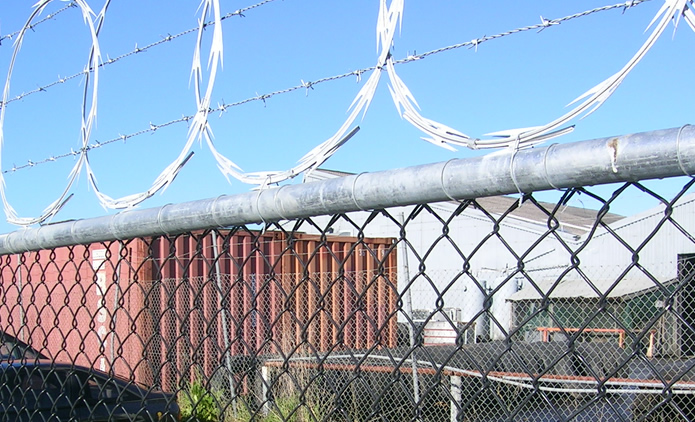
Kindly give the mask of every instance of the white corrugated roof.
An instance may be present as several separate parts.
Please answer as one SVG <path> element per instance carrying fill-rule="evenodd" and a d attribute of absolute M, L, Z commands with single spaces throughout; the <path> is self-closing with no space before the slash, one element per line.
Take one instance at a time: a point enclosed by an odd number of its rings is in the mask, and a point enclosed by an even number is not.
<path fill-rule="evenodd" d="M 549 298 L 598 298 L 608 291 L 608 298 L 619 298 L 650 290 L 656 288 L 657 284 L 645 275 L 640 276 L 635 274 L 618 281 L 614 278 L 608 279 L 591 279 L 592 287 L 586 280 L 576 277 L 566 277 L 551 291 L 557 278 L 534 280 L 538 289 L 526 280 L 523 288 L 510 296 L 507 300 L 511 301 L 534 300 L 540 299 L 550 291 Z M 667 285 L 677 280 L 670 280 L 662 283 Z"/>

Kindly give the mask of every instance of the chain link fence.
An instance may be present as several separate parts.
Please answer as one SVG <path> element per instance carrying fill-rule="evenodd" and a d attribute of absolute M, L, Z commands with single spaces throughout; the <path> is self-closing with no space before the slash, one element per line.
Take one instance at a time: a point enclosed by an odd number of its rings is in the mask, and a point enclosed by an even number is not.
<path fill-rule="evenodd" d="M 268 223 L 73 245 L 3 255 L 0 265 L 0 327 L 3 333 L 0 387 L 2 420 L 82 419 L 115 418 L 135 400 L 137 410 L 125 410 L 126 418 L 250 421 L 695 421 L 695 301 L 695 198 L 690 177 L 669 180 L 670 197 L 637 181 L 607 189 L 574 188 L 514 196 L 497 196 L 342 213 Z M 625 216 L 610 211 L 638 206 L 647 211 Z M 28 381 L 40 373 L 38 387 Z"/>

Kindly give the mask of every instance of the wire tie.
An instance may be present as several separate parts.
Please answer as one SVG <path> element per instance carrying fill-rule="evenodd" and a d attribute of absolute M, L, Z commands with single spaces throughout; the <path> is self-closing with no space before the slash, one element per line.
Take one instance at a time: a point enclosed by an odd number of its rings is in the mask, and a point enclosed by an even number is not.
<path fill-rule="evenodd" d="M 261 193 L 264 191 L 267 186 L 268 179 L 267 176 L 262 185 L 260 185 L 258 191 L 256 199 L 256 211 L 262 222 L 263 226 L 262 230 L 260 234 L 262 235 L 265 234 L 266 230 L 267 230 L 268 224 L 261 211 L 259 206 Z"/>
<path fill-rule="evenodd" d="M 682 172 L 687 176 L 692 177 L 693 175 L 687 172 L 683 164 L 681 157 L 680 150 L 681 152 L 680 145 L 680 140 L 682 132 L 687 126 L 692 126 L 689 124 L 684 124 L 679 130 L 677 135 L 676 144 L 676 152 L 678 164 Z"/>
<path fill-rule="evenodd" d="M 113 214 L 109 221 L 109 229 L 112 235 L 118 240 L 123 240 L 123 238 L 117 230 L 114 220 L 118 217 L 118 214 Z M 73 227 L 74 226 L 71 226 L 71 232 Z M 74 236 L 73 234 L 73 238 L 75 238 Z"/>
<path fill-rule="evenodd" d="M 513 183 L 517 190 L 520 195 L 519 202 L 519 206 L 521 206 L 523 201 L 523 193 L 519 186 L 518 182 L 516 178 L 514 169 L 515 159 L 516 155 L 519 150 L 520 140 L 520 134 L 517 134 L 517 136 L 513 151 L 511 156 L 510 165 L 510 173 Z"/>
<path fill-rule="evenodd" d="M 215 223 L 216 227 L 217 228 L 223 227 L 222 226 L 222 224 L 218 221 L 217 216 L 217 207 L 216 205 L 219 199 L 225 196 L 226 195 L 221 195 L 214 199 L 211 209 L 213 211 L 211 212 L 213 221 Z"/>
<path fill-rule="evenodd" d="M 162 225 L 162 220 L 161 218 L 162 214 L 166 207 L 170 206 L 172 204 L 166 204 L 160 208 L 157 217 L 157 223 L 159 227 L 161 233 L 167 236 L 169 236 L 169 234 L 164 228 Z"/>
<path fill-rule="evenodd" d="M 355 188 L 358 178 L 365 173 L 360 173 L 355 176 L 355 177 L 352 184 L 351 195 L 352 198 L 354 203 L 358 209 L 362 211 L 366 211 L 366 209 L 362 208 L 358 202 L 355 193 Z"/>
<path fill-rule="evenodd" d="M 280 193 L 280 191 L 288 186 L 289 185 L 282 185 L 275 191 L 274 196 L 273 202 L 275 206 L 276 210 L 280 215 L 281 219 L 288 221 L 290 219 L 286 217 L 284 213 L 285 213 L 284 206 L 283 202 L 280 202 L 278 207 L 278 202 L 277 198 Z"/>
<path fill-rule="evenodd" d="M 444 181 L 444 174 L 447 167 L 451 162 L 456 160 L 458 160 L 454 158 L 449 160 L 444 164 L 444 165 L 440 174 L 440 182 L 442 190 L 447 197 L 452 201 L 458 201 L 458 199 L 457 199 L 450 194 L 446 188 Z"/>
<path fill-rule="evenodd" d="M 557 190 L 561 189 L 554 184 L 553 184 L 548 174 L 547 167 L 547 158 L 549 153 L 551 149 L 558 145 L 557 143 L 553 143 L 546 148 L 543 159 L 543 163 L 544 175 L 547 183 L 553 188 Z"/>

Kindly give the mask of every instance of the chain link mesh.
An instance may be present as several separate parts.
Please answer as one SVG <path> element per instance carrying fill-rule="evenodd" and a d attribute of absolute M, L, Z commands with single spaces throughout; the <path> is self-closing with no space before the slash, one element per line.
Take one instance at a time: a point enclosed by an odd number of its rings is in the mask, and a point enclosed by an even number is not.
<path fill-rule="evenodd" d="M 695 291 L 695 197 L 690 192 L 693 181 L 687 178 L 678 194 L 668 200 L 639 183 L 626 184 L 605 196 L 580 188 L 556 193 L 552 201 L 540 201 L 541 194 L 432 204 L 278 222 L 260 230 L 250 226 L 66 247 L 4 256 L 0 265 L 0 328 L 3 332 L 0 414 L 3 420 L 38 420 L 48 414 L 82 419 L 85 405 L 93 417 L 101 406 L 114 418 L 128 400 L 127 393 L 105 394 L 117 378 L 128 388 L 140 387 L 139 409 L 149 409 L 158 388 L 171 393 L 162 411 L 148 413 L 150 418 L 239 421 L 694 421 Z M 52 400 L 43 408 L 27 399 L 31 387 L 20 383 L 21 368 L 44 355 L 49 369 L 36 391 Z M 653 201 L 658 207 L 627 218 L 610 212 L 623 201 Z M 70 392 L 72 376 L 81 391 L 91 388 L 91 401 Z M 60 379 L 62 362 L 72 368 L 68 378 Z M 46 394 L 54 377 L 60 395 Z M 101 388 L 96 381 L 100 370 L 107 375 Z M 89 367 L 87 379 L 76 370 Z M 132 420 L 143 415 L 126 412 Z"/>

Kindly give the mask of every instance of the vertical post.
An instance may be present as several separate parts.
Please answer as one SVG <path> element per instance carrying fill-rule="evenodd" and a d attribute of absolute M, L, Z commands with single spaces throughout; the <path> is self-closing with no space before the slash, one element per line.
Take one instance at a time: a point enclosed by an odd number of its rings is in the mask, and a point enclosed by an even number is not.
<path fill-rule="evenodd" d="M 231 389 L 232 405 L 233 415 L 236 420 L 237 416 L 236 387 L 231 365 L 231 355 L 229 335 L 227 320 L 227 316 L 228 308 L 223 309 L 224 299 L 222 293 L 222 288 L 218 246 L 217 237 L 217 233 L 214 229 L 212 233 L 213 251 L 214 255 L 213 259 L 215 263 L 215 273 L 217 285 L 219 304 L 221 311 L 220 315 L 221 319 L 224 345 L 225 347 L 225 361 L 227 368 L 229 385 Z"/>
<path fill-rule="evenodd" d="M 110 366 L 114 371 L 115 357 L 115 345 L 117 325 L 117 312 L 119 308 L 120 285 L 121 279 L 120 273 L 121 269 L 121 256 L 123 249 L 123 243 L 119 242 L 118 254 L 114 277 L 114 296 L 113 309 L 110 326 L 111 330 L 110 355 Z"/>
<path fill-rule="evenodd" d="M 111 326 L 107 308 L 106 297 L 108 291 L 107 286 L 107 281 L 106 260 L 108 255 L 110 260 L 109 249 L 96 249 L 90 250 L 90 246 L 86 246 L 87 251 L 91 254 L 91 266 L 96 276 L 95 294 L 97 298 L 96 301 L 96 313 L 94 317 L 94 323 L 98 340 L 99 370 L 106 371 L 106 357 L 107 359 L 106 347 L 108 342 L 106 325 L 108 319 Z"/>
<path fill-rule="evenodd" d="M 267 416 L 269 412 L 270 408 L 270 404 L 269 383 L 270 383 L 269 376 L 269 368 L 266 364 L 261 367 L 261 394 L 260 396 L 262 401 L 260 409 L 262 415 Z"/>
<path fill-rule="evenodd" d="M 18 301 L 20 316 L 20 321 L 19 336 L 20 340 L 30 344 L 33 342 L 27 341 L 25 334 L 26 323 L 25 318 L 24 308 L 23 301 L 23 285 L 21 267 L 21 255 L 17 254 L 16 256 L 17 260 L 18 294 Z M 32 254 L 29 251 L 28 254 Z"/>
<path fill-rule="evenodd" d="M 411 365 L 413 381 L 413 395 L 417 406 L 420 400 L 419 393 L 419 380 L 417 366 L 417 359 L 415 349 L 416 342 L 413 322 L 411 286 L 409 282 L 410 280 L 408 258 L 408 252 L 405 243 L 401 242 L 401 248 L 403 267 L 403 275 L 406 281 L 401 285 L 409 286 L 403 293 L 403 301 L 408 321 L 409 340 L 412 351 Z M 405 226 L 405 220 L 404 213 L 400 214 L 401 225 Z"/>
<path fill-rule="evenodd" d="M 461 402 L 462 396 L 462 376 L 451 375 L 450 378 L 450 392 L 451 396 L 450 411 L 450 421 L 455 422 L 458 420 L 463 420 L 463 418 L 458 419 L 459 411 L 459 407 Z"/>
<path fill-rule="evenodd" d="M 648 358 L 652 358 L 654 356 L 655 334 L 655 330 L 650 330 L 649 339 L 649 343 L 646 355 Z"/>

